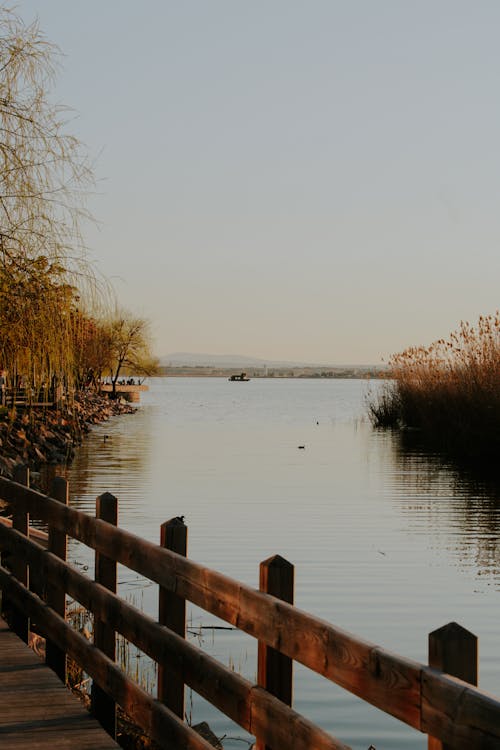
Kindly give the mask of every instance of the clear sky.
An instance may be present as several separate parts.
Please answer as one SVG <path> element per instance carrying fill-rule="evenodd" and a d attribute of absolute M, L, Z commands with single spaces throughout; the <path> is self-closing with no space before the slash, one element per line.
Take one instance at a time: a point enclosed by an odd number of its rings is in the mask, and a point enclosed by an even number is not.
<path fill-rule="evenodd" d="M 332 363 L 377 363 L 395 351 L 446 336 L 463 319 L 474 320 L 500 306 L 500 3 L 496 0 L 122 0 L 20 0 L 16 9 L 27 22 L 37 15 L 47 38 L 59 45 L 65 55 L 55 91 L 56 98 L 78 112 L 70 127 L 89 147 L 100 184 L 89 205 L 101 226 L 85 235 L 101 272 L 112 278 L 121 304 L 151 319 L 158 355 L 181 351 L 252 355 L 261 358 Z"/>

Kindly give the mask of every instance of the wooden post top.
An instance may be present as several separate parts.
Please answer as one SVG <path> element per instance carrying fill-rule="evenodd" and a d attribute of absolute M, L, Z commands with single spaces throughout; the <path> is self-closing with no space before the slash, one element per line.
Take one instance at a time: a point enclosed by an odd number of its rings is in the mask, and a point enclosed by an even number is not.
<path fill-rule="evenodd" d="M 96 509 L 98 518 L 114 525 L 117 525 L 118 509 L 118 501 L 116 497 L 108 492 L 106 492 L 96 498 Z"/>
<path fill-rule="evenodd" d="M 477 641 L 477 637 L 473 633 L 457 623 L 453 621 L 433 631 L 429 635 L 429 637 L 441 637 L 445 636 L 450 639 L 459 638 L 462 640 L 470 640 Z"/>
<path fill-rule="evenodd" d="M 279 568 L 293 568 L 294 566 L 288 561 L 280 555 L 278 554 L 272 556 L 261 562 L 261 566 Z"/>
<path fill-rule="evenodd" d="M 167 521 L 162 524 L 162 526 L 168 527 L 175 526 L 185 526 L 184 520 L 184 516 L 176 516 Z"/>

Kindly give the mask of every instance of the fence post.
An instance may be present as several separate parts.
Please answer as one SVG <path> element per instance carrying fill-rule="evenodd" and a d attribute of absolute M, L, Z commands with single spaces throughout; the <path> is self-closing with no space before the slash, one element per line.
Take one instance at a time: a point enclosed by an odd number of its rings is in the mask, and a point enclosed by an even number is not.
<path fill-rule="evenodd" d="M 293 660 L 259 641 L 258 646 L 258 673 L 257 678 L 258 684 L 287 705 L 292 706 Z M 259 589 L 293 605 L 294 598 L 294 566 L 278 554 L 267 559 L 260 564 Z M 256 750 L 269 750 L 268 746 L 256 737 Z"/>
<path fill-rule="evenodd" d="M 158 664 L 158 699 L 183 720 L 185 712 L 185 691 L 183 679 L 173 674 L 165 664 Z M 160 586 L 159 591 L 159 623 L 163 625 L 184 638 L 186 627 L 186 600 Z M 160 545 L 185 557 L 187 553 L 187 529 L 181 517 L 175 517 L 162 524 Z"/>
<path fill-rule="evenodd" d="M 29 642 L 29 636 L 30 624 L 29 617 L 13 607 L 12 618 L 12 627 L 19 637 L 27 643 Z M 29 534 L 29 515 L 23 506 L 22 508 L 16 503 L 13 508 L 12 521 L 13 528 L 27 537 Z M 29 582 L 29 571 L 27 563 L 14 555 L 12 556 L 11 567 L 12 571 L 17 580 L 27 587 Z M 13 478 L 16 483 L 29 487 L 29 467 L 19 463 L 15 468 Z"/>
<path fill-rule="evenodd" d="M 428 650 L 429 666 L 451 675 L 471 684 L 477 686 L 478 682 L 478 640 L 475 635 L 455 622 L 452 622 L 430 633 L 428 639 Z M 453 750 L 451 745 L 429 736 L 428 741 L 428 750 Z"/>
<path fill-rule="evenodd" d="M 46 643 L 46 663 L 59 677 L 65 684 L 66 680 L 66 653 L 47 638 Z M 54 582 L 47 582 L 47 590 L 46 601 L 51 608 L 64 619 L 66 618 L 66 593 L 64 587 Z M 67 558 L 67 535 L 49 525 L 48 534 L 48 550 L 65 562 Z M 68 482 L 62 477 L 55 477 L 51 486 L 51 497 L 67 506 L 69 502 L 69 491 Z"/>
<path fill-rule="evenodd" d="M 116 705 L 114 700 L 94 681 L 92 685 L 91 699 L 92 711 L 105 730 L 114 738 L 116 738 Z M 96 551 L 95 556 L 95 581 L 116 594 L 117 582 L 117 562 Z M 94 645 L 114 662 L 116 657 L 116 637 L 114 629 L 101 621 L 96 617 L 94 621 Z M 116 497 L 109 493 L 105 493 L 97 498 L 96 505 L 96 518 L 100 519 L 116 526 L 118 521 L 118 502 Z"/>

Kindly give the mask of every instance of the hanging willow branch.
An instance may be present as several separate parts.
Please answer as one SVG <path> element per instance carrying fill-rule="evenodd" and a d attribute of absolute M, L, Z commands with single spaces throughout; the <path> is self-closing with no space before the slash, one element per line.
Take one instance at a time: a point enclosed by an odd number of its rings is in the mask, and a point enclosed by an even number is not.
<path fill-rule="evenodd" d="M 59 50 L 43 37 L 37 22 L 27 25 L 10 9 L 2 7 L 0 11 L 0 367 L 7 369 L 11 382 L 16 372 L 29 379 L 32 388 L 38 387 L 55 375 L 69 381 L 73 370 L 74 314 L 78 304 L 89 303 L 88 298 L 98 287 L 94 271 L 86 259 L 81 233 L 81 221 L 89 217 L 85 208 L 85 198 L 93 180 L 86 154 L 79 140 L 66 132 L 68 109 L 52 103 L 49 97 Z"/>
<path fill-rule="evenodd" d="M 80 227 L 86 191 L 92 183 L 92 174 L 88 166 L 87 158 L 78 139 L 66 133 L 68 109 L 51 103 L 49 94 L 53 81 L 58 50 L 42 36 L 37 21 L 27 26 L 11 10 L 0 8 L 0 153 L 1 161 L 0 184 L 0 252 L 3 260 L 14 264 L 19 260 L 44 255 L 53 260 L 67 262 L 68 258 L 82 260 Z"/>

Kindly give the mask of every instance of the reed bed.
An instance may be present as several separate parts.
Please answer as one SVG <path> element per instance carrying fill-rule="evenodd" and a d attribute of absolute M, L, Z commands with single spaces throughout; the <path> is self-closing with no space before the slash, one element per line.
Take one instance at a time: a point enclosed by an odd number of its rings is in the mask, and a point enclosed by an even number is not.
<path fill-rule="evenodd" d="M 412 347 L 392 356 L 389 362 L 389 380 L 376 395 L 368 398 L 369 415 L 374 426 L 418 430 L 428 445 L 461 459 L 486 462 L 498 457 L 500 450 L 500 312 L 493 315 L 481 316 L 476 326 L 463 321 L 447 340 L 441 339 L 426 347 Z"/>

